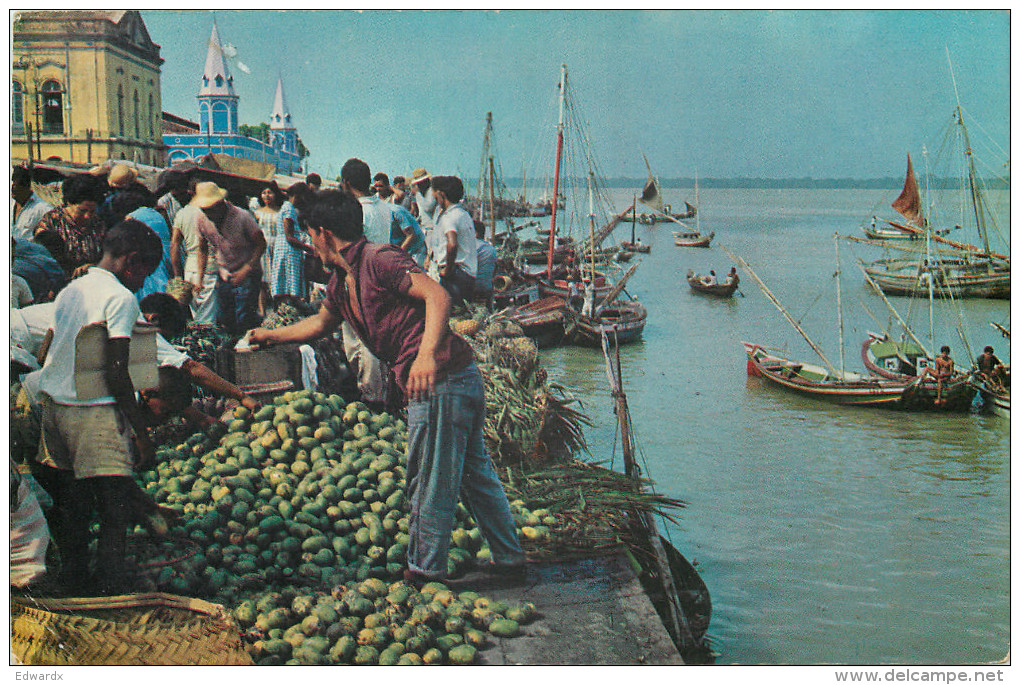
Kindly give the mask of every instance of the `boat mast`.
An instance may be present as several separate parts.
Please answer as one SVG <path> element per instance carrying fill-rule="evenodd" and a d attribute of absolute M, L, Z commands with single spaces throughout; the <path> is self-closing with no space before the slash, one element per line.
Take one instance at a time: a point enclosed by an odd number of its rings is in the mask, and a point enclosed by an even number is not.
<path fill-rule="evenodd" d="M 699 212 L 700 203 L 698 189 L 698 178 L 697 171 L 695 171 L 695 206 L 696 232 L 700 233 L 700 210 Z"/>
<path fill-rule="evenodd" d="M 632 221 L 632 232 L 631 241 L 632 247 L 635 243 L 636 217 L 636 192 L 634 195 L 634 201 L 633 208 L 631 213 Z"/>
<path fill-rule="evenodd" d="M 493 241 L 496 231 L 497 212 L 496 214 L 494 189 L 495 185 L 495 175 L 493 158 L 491 155 L 488 159 L 489 189 L 490 221 L 491 219 L 490 241 Z"/>
<path fill-rule="evenodd" d="M 559 114 L 558 118 L 553 186 L 553 193 L 551 209 L 552 215 L 551 221 L 547 265 L 547 276 L 552 279 L 553 267 L 553 255 L 556 238 L 556 225 L 559 190 L 559 179 L 563 145 L 564 106 L 567 77 L 567 71 L 566 64 L 561 64 L 561 73 L 559 103 Z"/>
<path fill-rule="evenodd" d="M 977 176 L 973 158 L 973 152 L 966 127 L 963 121 L 962 112 L 958 89 L 947 45 L 946 50 L 950 73 L 957 103 L 956 112 L 956 120 L 962 132 L 964 143 L 970 193 L 975 216 L 976 224 L 981 239 L 985 254 L 990 254 L 990 248 L 984 218 L 983 200 L 977 182 Z M 988 266 L 991 272 L 991 262 Z"/>
<path fill-rule="evenodd" d="M 934 289 L 935 285 L 934 270 L 941 267 L 932 257 L 931 246 L 932 224 L 928 221 L 925 226 L 926 242 L 926 257 L 927 271 L 923 274 L 927 281 L 928 289 L 929 331 L 929 342 L 934 350 Z M 928 165 L 928 152 L 926 146 L 922 146 L 922 153 L 925 164 L 925 189 L 926 197 L 930 197 L 930 171 Z M 928 207 L 928 216 L 934 216 Z"/>
<path fill-rule="evenodd" d="M 878 285 L 867 272 L 862 263 L 858 262 L 858 266 L 864 275 L 866 280 L 880 296 L 888 308 L 903 328 L 904 332 L 921 348 L 929 359 L 934 359 L 933 355 L 925 345 L 919 340 L 896 310 Z"/>
<path fill-rule="evenodd" d="M 840 368 L 841 374 L 845 375 L 844 348 L 844 325 L 841 298 L 841 271 L 839 255 L 839 247 L 838 234 L 834 234 L 834 238 L 836 257 L 836 292 L 839 330 L 839 342 Z"/>
<path fill-rule="evenodd" d="M 595 235 L 594 189 L 595 179 L 593 171 L 589 170 L 588 189 L 590 238 L 591 285 L 593 289 L 595 286 L 595 263 L 596 259 L 595 254 L 596 250 Z"/>
<path fill-rule="evenodd" d="M 786 310 L 765 284 L 749 266 L 743 259 L 733 254 L 726 248 L 720 244 L 720 248 L 732 259 L 740 265 L 757 283 L 765 295 L 777 308 L 794 328 L 798 331 L 824 363 L 831 372 L 835 375 L 835 369 L 829 360 L 825 356 L 821 349 L 806 333 Z"/>

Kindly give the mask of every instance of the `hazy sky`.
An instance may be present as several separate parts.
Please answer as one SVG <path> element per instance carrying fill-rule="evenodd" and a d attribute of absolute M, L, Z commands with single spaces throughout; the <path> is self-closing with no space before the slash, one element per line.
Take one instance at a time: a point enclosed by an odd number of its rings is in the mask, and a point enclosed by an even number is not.
<path fill-rule="evenodd" d="M 231 65 L 243 124 L 267 120 L 279 74 L 300 136 L 312 152 L 310 168 L 335 177 L 345 159 L 355 155 L 393 176 L 423 165 L 436 173 L 460 173 L 473 180 L 479 171 L 485 112 L 493 111 L 498 157 L 505 176 L 547 177 L 554 147 L 560 63 L 568 64 L 570 88 L 589 126 L 594 150 L 606 175 L 644 176 L 643 150 L 658 176 L 872 177 L 901 175 L 907 151 L 918 157 L 923 146 L 933 147 L 953 112 L 955 97 L 946 57 L 947 46 L 972 136 L 986 134 L 1006 151 L 1009 145 L 1009 14 L 1005 11 L 582 11 L 286 12 L 217 10 L 215 15 L 223 41 L 235 45 L 250 75 Z M 213 19 L 212 11 L 144 11 L 143 16 L 153 40 L 161 45 L 163 109 L 197 121 L 197 93 Z"/>

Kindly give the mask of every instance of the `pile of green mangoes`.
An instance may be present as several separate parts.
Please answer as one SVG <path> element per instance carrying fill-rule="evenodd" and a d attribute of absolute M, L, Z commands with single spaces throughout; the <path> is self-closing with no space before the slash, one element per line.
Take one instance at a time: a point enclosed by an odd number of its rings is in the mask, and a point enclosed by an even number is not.
<path fill-rule="evenodd" d="M 346 625 L 375 613 L 362 603 L 351 610 L 352 593 L 360 593 L 378 609 L 412 618 L 415 591 L 397 603 L 385 599 L 393 593 L 381 591 L 402 576 L 409 538 L 405 480 L 406 425 L 388 413 L 371 413 L 363 403 L 346 403 L 338 396 L 303 390 L 283 393 L 253 413 L 242 407 L 235 408 L 228 424 L 216 424 L 176 446 L 157 448 L 155 469 L 138 475 L 141 486 L 159 503 L 181 515 L 170 535 L 188 540 L 199 551 L 183 561 L 165 565 L 149 579 L 153 589 L 208 598 L 229 607 L 249 607 L 253 601 L 278 611 L 272 626 L 259 626 L 271 649 L 260 657 L 275 662 L 318 663 L 320 657 L 345 663 L 356 658 L 357 649 L 342 658 L 328 656 L 337 640 L 323 653 L 321 639 L 312 640 L 304 650 L 287 652 L 267 631 L 291 629 L 296 636 L 294 618 L 304 625 L 310 614 L 304 610 L 307 599 L 295 609 L 292 601 L 318 592 L 314 606 L 328 605 Z M 448 576 L 455 577 L 476 561 L 486 562 L 491 555 L 467 509 L 458 503 L 448 562 Z M 511 507 L 523 542 L 547 539 L 555 519 L 545 510 L 529 511 L 519 499 Z M 301 628 L 305 638 L 326 638 L 333 613 L 322 609 L 322 626 Z M 326 602 L 325 589 L 347 587 L 342 596 Z M 239 623 L 254 627 L 261 610 L 249 621 L 238 618 Z M 440 628 L 432 618 L 421 622 L 435 632 Z M 276 605 L 289 593 L 293 595 L 289 606 Z M 432 643 L 450 663 L 455 658 Z M 397 583 L 398 597 L 406 591 Z M 361 661 L 371 660 L 363 649 Z"/>

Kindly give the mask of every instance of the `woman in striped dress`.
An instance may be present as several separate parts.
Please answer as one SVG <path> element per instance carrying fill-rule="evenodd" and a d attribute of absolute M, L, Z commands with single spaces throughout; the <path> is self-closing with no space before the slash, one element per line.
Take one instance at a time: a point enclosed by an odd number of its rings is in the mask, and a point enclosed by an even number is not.
<path fill-rule="evenodd" d="M 264 316 L 269 306 L 270 286 L 276 237 L 282 230 L 283 206 L 287 198 L 274 181 L 261 192 L 258 200 L 259 206 L 255 211 L 255 216 L 266 240 L 267 248 L 263 254 L 262 261 L 263 285 L 259 300 L 259 306 L 260 314 Z"/>
<path fill-rule="evenodd" d="M 309 192 L 306 184 L 300 182 L 291 186 L 287 191 L 289 200 L 284 202 L 280 210 L 280 229 L 275 236 L 270 284 L 270 289 L 273 296 L 288 294 L 302 298 L 306 298 L 306 286 L 304 274 L 304 254 L 313 252 L 312 248 L 306 241 L 304 232 L 300 227 L 297 212 L 293 203 L 296 198 L 302 197 L 304 193 Z"/>

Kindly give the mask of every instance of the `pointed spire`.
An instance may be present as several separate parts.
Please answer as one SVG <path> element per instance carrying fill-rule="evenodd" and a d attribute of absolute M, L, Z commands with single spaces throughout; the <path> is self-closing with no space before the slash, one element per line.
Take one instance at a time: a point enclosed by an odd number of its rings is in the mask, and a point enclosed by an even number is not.
<path fill-rule="evenodd" d="M 198 96 L 236 96 L 233 89 L 232 78 L 221 45 L 217 25 L 214 19 L 202 80 L 202 85 Z"/>
<path fill-rule="evenodd" d="M 282 82 L 282 77 L 278 77 L 272 110 L 270 116 L 270 127 L 276 129 L 290 129 L 295 128 L 291 120 L 291 114 L 289 108 L 286 103 Z"/>

